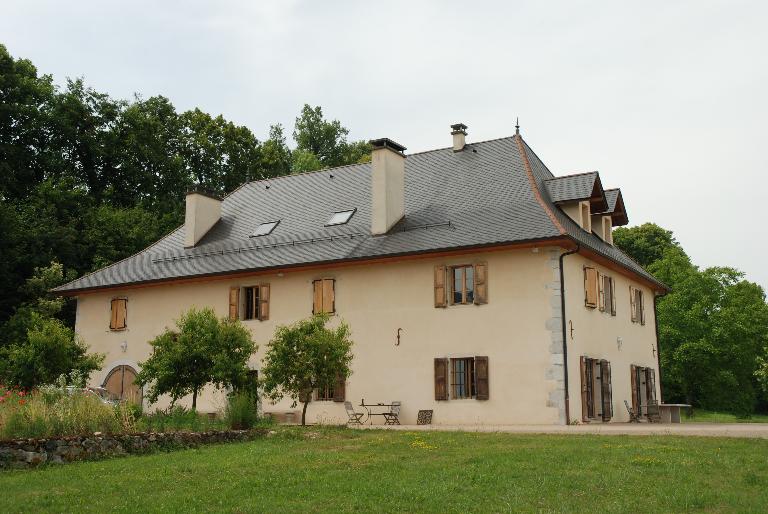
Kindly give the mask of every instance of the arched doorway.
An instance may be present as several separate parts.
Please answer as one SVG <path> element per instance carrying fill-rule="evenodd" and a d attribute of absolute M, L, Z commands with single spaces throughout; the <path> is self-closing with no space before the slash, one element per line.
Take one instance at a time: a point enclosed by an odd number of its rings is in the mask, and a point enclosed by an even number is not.
<path fill-rule="evenodd" d="M 109 393 L 111 398 L 116 399 L 129 401 L 136 404 L 141 404 L 142 400 L 142 393 L 141 389 L 135 382 L 137 373 L 131 366 L 125 365 L 119 365 L 112 369 L 107 376 L 104 382 L 103 386 Z"/>

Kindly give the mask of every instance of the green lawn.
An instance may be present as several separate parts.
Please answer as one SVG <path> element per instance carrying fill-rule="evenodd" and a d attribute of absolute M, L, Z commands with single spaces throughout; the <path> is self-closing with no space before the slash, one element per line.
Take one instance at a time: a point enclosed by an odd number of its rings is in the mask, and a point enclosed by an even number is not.
<path fill-rule="evenodd" d="M 364 512 L 368 511 L 433 512 L 596 512 L 764 512 L 768 503 L 768 440 L 653 436 L 567 436 L 440 432 L 398 432 L 319 428 L 279 428 L 276 435 L 253 442 L 213 446 L 178 452 L 0 473 L 0 510 L 11 512 Z"/>
<path fill-rule="evenodd" d="M 683 423 L 768 423 L 768 415 L 762 414 L 753 414 L 747 418 L 740 418 L 733 414 L 711 411 L 707 411 L 694 408 L 692 416 L 688 416 L 684 411 L 682 419 Z"/>

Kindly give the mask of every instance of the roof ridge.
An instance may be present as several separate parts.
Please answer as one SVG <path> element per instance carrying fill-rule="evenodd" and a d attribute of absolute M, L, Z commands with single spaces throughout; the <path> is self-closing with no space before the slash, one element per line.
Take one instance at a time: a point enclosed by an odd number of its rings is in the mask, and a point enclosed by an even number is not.
<path fill-rule="evenodd" d="M 537 184 L 525 149 L 523 140 L 521 136 L 518 134 L 512 137 L 516 141 L 521 158 L 523 162 L 526 173 L 536 200 L 541 205 L 545 212 L 549 217 L 555 227 L 560 233 L 560 235 L 566 235 L 566 231 L 544 200 Z"/>
<path fill-rule="evenodd" d="M 545 181 L 549 181 L 559 179 L 572 177 L 585 175 L 594 174 L 598 174 L 599 176 L 599 171 L 595 170 L 592 171 L 575 173 L 573 174 L 557 176 L 553 176 L 553 178 L 549 179 L 545 179 Z"/>

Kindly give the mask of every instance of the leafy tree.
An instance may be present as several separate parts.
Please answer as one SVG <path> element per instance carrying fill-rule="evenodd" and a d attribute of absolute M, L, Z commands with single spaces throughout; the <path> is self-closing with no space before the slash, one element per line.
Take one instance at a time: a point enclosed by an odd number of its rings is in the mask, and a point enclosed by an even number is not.
<path fill-rule="evenodd" d="M 315 154 L 311 152 L 297 149 L 292 152 L 292 162 L 291 173 L 299 173 L 317 170 L 323 168 L 322 164 Z"/>
<path fill-rule="evenodd" d="M 142 386 L 150 384 L 147 396 L 150 402 L 156 402 L 160 395 L 168 394 L 174 402 L 187 395 L 192 394 L 192 409 L 196 409 L 197 397 L 205 385 L 212 384 L 217 388 L 241 386 L 246 383 L 248 370 L 247 363 L 256 348 L 249 331 L 238 320 L 218 319 L 211 308 L 199 310 L 193 308 L 183 314 L 177 322 L 177 332 L 168 329 L 148 343 L 154 348 L 151 356 L 140 365 L 142 369 L 137 376 L 136 382 Z"/>
<path fill-rule="evenodd" d="M 291 152 L 287 145 L 282 125 L 278 124 L 270 126 L 269 138 L 262 144 L 261 151 L 261 160 L 265 177 L 275 177 L 289 174 L 291 171 L 291 165 L 292 159 Z"/>
<path fill-rule="evenodd" d="M 339 377 L 347 378 L 351 373 L 350 365 L 352 360 L 350 332 L 349 326 L 343 322 L 335 329 L 325 327 L 330 317 L 326 314 L 319 314 L 308 319 L 300 321 L 292 325 L 278 327 L 274 337 L 269 343 L 262 370 L 263 376 L 263 388 L 265 395 L 273 401 L 278 401 L 286 396 L 293 400 L 292 407 L 303 402 L 302 425 L 306 424 L 306 413 L 313 391 L 318 388 L 334 387 Z"/>
<path fill-rule="evenodd" d="M 86 345 L 79 340 L 74 331 L 56 319 L 46 319 L 38 313 L 32 313 L 26 340 L 0 349 L 0 376 L 4 384 L 29 389 L 44 384 L 53 383 L 61 374 L 70 374 L 74 369 L 87 378 L 94 370 L 99 369 L 104 359 L 103 354 L 88 354 Z"/>
<path fill-rule="evenodd" d="M 755 373 L 758 367 L 758 356 L 768 340 L 768 306 L 765 302 L 765 293 L 759 285 L 744 280 L 744 274 L 732 268 L 716 267 L 701 270 L 693 264 L 670 232 L 650 223 L 637 227 L 616 230 L 620 237 L 614 239 L 617 245 L 647 267 L 650 272 L 671 287 L 672 291 L 658 300 L 659 345 L 665 401 L 684 401 L 707 409 L 731 411 L 746 416 L 753 411 L 760 394 Z"/>
<path fill-rule="evenodd" d="M 305 168 L 312 161 L 307 157 L 306 152 L 314 155 L 320 165 L 316 168 L 337 166 L 365 161 L 367 156 L 369 159 L 370 147 L 365 141 L 350 143 L 346 140 L 350 131 L 337 120 L 327 121 L 324 117 L 320 106 L 312 107 L 305 103 L 300 114 L 296 119 L 293 137 L 297 145 L 296 150 L 304 153 L 303 161 L 301 165 L 294 164 L 293 171 L 312 171 Z"/>

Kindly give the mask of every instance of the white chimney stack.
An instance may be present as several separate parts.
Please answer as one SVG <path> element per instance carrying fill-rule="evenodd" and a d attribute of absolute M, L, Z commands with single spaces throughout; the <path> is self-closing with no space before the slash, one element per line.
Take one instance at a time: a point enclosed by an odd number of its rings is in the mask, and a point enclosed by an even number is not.
<path fill-rule="evenodd" d="M 405 147 L 387 138 L 369 141 L 373 148 L 371 159 L 372 170 L 371 175 L 372 198 L 371 219 L 371 231 L 373 235 L 384 235 L 404 216 L 404 187 Z"/>
<path fill-rule="evenodd" d="M 466 133 L 467 126 L 462 123 L 459 123 L 451 125 L 452 131 L 451 133 L 453 137 L 453 151 L 456 152 L 462 151 L 466 145 Z"/>
<path fill-rule="evenodd" d="M 209 194 L 196 191 L 187 192 L 186 200 L 185 223 L 185 248 L 190 248 L 195 246 L 203 237 L 221 218 L 221 199 Z"/>

